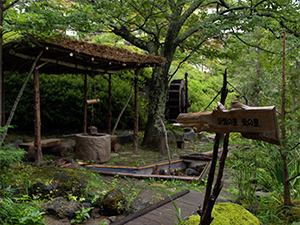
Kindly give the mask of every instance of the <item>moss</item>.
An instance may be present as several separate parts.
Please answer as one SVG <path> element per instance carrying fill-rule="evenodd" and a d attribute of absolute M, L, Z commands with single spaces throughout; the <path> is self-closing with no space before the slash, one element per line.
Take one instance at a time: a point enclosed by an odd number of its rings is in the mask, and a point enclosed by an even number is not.
<path fill-rule="evenodd" d="M 233 225 L 262 225 L 262 223 L 253 215 L 247 210 L 243 207 L 237 204 L 231 203 L 219 203 L 214 206 L 212 213 L 212 217 L 214 218 L 211 224 L 212 225 L 224 225 L 228 224 Z M 189 220 L 185 222 L 185 225 L 198 225 L 200 222 L 200 216 L 198 215 L 190 215 Z"/>

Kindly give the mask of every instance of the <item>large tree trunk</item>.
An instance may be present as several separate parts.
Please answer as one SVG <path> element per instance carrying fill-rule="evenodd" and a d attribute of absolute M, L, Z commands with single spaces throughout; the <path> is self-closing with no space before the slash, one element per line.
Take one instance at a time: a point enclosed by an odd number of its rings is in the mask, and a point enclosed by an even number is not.
<path fill-rule="evenodd" d="M 159 137 L 163 135 L 163 130 L 160 121 L 164 119 L 165 115 L 165 110 L 167 94 L 168 80 L 168 75 L 169 63 L 166 63 L 163 67 L 159 67 L 155 68 L 153 72 L 152 77 L 149 96 L 148 115 L 148 119 L 144 137 L 142 145 L 148 145 L 157 146 L 157 141 Z"/>

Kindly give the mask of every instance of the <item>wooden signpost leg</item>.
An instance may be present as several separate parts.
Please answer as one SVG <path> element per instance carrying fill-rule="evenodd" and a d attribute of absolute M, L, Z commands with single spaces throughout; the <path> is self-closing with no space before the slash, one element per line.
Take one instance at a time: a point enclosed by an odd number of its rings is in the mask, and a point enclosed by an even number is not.
<path fill-rule="evenodd" d="M 201 225 L 208 225 L 212 222 L 213 218 L 212 219 L 211 214 L 213 207 L 214 203 L 221 189 L 221 184 L 220 187 L 216 189 L 216 185 L 214 191 L 214 192 L 211 196 L 212 184 L 213 186 L 214 177 L 216 166 L 218 155 L 219 143 L 221 138 L 221 134 L 220 133 L 216 133 L 212 160 L 210 169 L 208 177 L 208 180 L 206 188 L 206 192 L 202 208 L 198 212 L 201 217 L 200 224 Z M 224 106 L 228 90 L 226 89 L 227 83 L 227 69 L 226 69 L 223 75 L 223 86 L 221 92 L 221 102 Z M 227 147 L 228 145 L 228 138 L 227 140 Z M 225 160 L 224 158 L 224 162 L 225 164 Z M 220 171 L 219 169 L 219 173 L 220 175 Z M 221 180 L 222 176 L 220 176 Z M 225 144 L 225 139 L 224 142 Z M 215 194 L 216 196 L 213 195 Z"/>

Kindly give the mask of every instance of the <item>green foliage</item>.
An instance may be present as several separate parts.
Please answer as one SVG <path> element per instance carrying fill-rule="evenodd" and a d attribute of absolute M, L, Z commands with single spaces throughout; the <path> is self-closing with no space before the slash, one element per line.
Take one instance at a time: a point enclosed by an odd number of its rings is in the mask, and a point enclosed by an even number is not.
<path fill-rule="evenodd" d="M 40 225 L 44 224 L 44 219 L 42 216 L 44 213 L 39 210 L 40 207 L 36 204 L 34 206 L 27 202 L 18 202 L 15 200 L 7 197 L 5 198 L 0 198 L 0 222 L 1 224 L 10 225 L 22 225 L 20 224 L 29 225 Z"/>
<path fill-rule="evenodd" d="M 72 225 L 73 223 L 77 223 L 81 224 L 82 223 L 89 218 L 90 218 L 90 217 L 89 211 L 94 208 L 92 207 L 88 208 L 82 208 L 82 209 L 75 212 L 76 216 L 75 218 L 71 220 Z"/>
<path fill-rule="evenodd" d="M 184 224 L 184 221 L 181 215 L 181 208 L 178 208 L 176 204 L 172 198 L 171 197 L 170 195 L 169 198 L 170 198 L 173 205 L 175 209 L 175 212 L 172 212 L 174 218 L 175 224 L 176 225 L 180 225 Z"/>
<path fill-rule="evenodd" d="M 83 114 L 84 84 L 84 78 L 80 75 L 50 75 L 40 74 L 40 97 L 41 111 L 42 129 L 50 131 L 58 131 L 60 130 L 76 132 L 80 132 L 82 128 Z M 88 125 L 93 123 L 100 130 L 104 130 L 107 128 L 108 114 L 108 83 L 102 76 L 96 76 L 95 79 L 88 77 L 88 88 L 87 99 L 100 98 L 100 105 L 88 106 Z M 113 126 L 128 97 L 130 92 L 130 88 L 133 82 L 133 75 L 128 71 L 112 76 L 112 124 Z M 31 130 L 33 126 L 33 89 L 28 85 L 25 90 L 11 123 L 16 125 L 19 130 Z M 5 83 L 6 89 L 11 91 L 6 93 L 6 115 L 8 115 L 25 78 L 26 74 L 14 74 L 5 79 Z M 125 126 L 125 128 L 133 128 L 134 112 L 134 98 L 132 97 L 128 106 L 122 116 L 119 125 L 120 127 Z M 146 116 L 147 112 L 147 98 L 140 95 L 139 115 L 140 121 L 140 127 L 145 126 L 147 120 Z M 149 83 L 150 70 L 145 70 L 140 77 L 139 84 L 141 88 Z M 94 121 L 92 121 L 92 106 L 94 114 Z M 32 77 L 30 81 L 33 82 Z"/>
<path fill-rule="evenodd" d="M 261 175 L 263 170 L 267 168 L 269 162 L 266 157 L 265 153 L 259 148 L 256 147 L 255 142 L 243 139 L 239 143 L 239 148 L 233 149 L 231 153 L 228 158 L 227 162 L 230 169 L 230 172 L 233 178 L 233 180 L 237 185 L 237 197 L 241 197 L 246 199 L 251 204 L 255 200 L 254 195 L 256 190 L 255 185 L 261 185 L 259 178 Z"/>
<path fill-rule="evenodd" d="M 9 145 L 4 144 L 3 146 L 1 142 L 0 151 L 0 174 L 1 172 L 0 179 L 7 172 L 6 170 L 13 164 L 17 163 L 21 161 L 23 157 L 26 152 L 22 149 L 17 149 L 14 147 L 10 145 Z M 2 138 L 2 134 L 6 131 L 7 127 L 0 127 L 0 135 Z"/>

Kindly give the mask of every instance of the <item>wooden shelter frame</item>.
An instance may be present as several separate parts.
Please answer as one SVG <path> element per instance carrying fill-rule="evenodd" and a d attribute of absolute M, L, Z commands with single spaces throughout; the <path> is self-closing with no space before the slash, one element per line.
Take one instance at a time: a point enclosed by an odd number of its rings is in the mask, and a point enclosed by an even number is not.
<path fill-rule="evenodd" d="M 61 74 L 65 73 L 76 74 L 84 74 L 84 105 L 83 132 L 87 133 L 87 76 L 89 73 L 102 74 L 108 74 L 109 90 L 108 131 L 111 132 L 111 94 L 112 90 L 111 81 L 111 75 L 126 70 L 135 70 L 135 78 L 134 82 L 135 86 L 135 105 L 134 128 L 134 150 L 137 151 L 138 145 L 138 90 L 137 83 L 140 70 L 146 67 L 152 67 L 159 66 L 167 60 L 162 57 L 135 53 L 124 49 L 80 41 L 64 37 L 52 38 L 47 41 L 39 38 L 21 39 L 18 41 L 8 43 L 3 46 L 3 71 L 11 71 L 26 72 L 30 70 L 30 67 L 34 66 L 34 133 L 35 159 L 38 165 L 42 161 L 41 138 L 40 98 L 39 83 L 39 73 L 54 74 Z M 29 63 L 33 60 L 33 64 Z M 40 63 L 40 65 L 35 64 Z"/>

